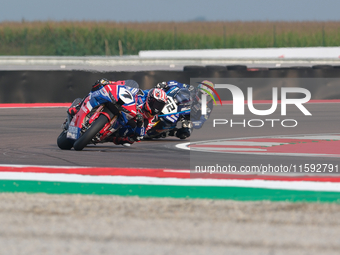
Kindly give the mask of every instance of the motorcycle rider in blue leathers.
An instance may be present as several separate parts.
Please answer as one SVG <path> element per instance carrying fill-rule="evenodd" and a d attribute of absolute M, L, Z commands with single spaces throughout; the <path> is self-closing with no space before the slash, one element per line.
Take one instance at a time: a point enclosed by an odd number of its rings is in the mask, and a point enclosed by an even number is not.
<path fill-rule="evenodd" d="M 175 136 L 181 139 L 184 139 L 190 136 L 193 128 L 198 129 L 202 127 L 204 123 L 209 117 L 212 111 L 213 107 L 213 101 L 211 97 L 207 95 L 207 114 L 202 116 L 201 111 L 201 96 L 202 90 L 199 88 L 205 85 L 200 84 L 197 89 L 193 86 L 175 81 L 176 80 L 171 80 L 167 82 L 162 82 L 157 84 L 155 88 L 161 88 L 167 93 L 173 90 L 177 89 L 181 89 L 186 90 L 190 92 L 190 97 L 191 101 L 190 106 L 191 109 L 186 113 L 172 115 L 163 117 L 164 122 L 168 123 L 168 126 L 176 126 L 177 121 L 181 121 L 183 127 L 176 129 L 174 129 L 167 134 L 170 136 Z M 211 87 L 215 85 L 209 81 L 204 81 L 202 82 L 210 85 Z M 143 97 L 140 97 L 140 103 L 144 100 Z"/>

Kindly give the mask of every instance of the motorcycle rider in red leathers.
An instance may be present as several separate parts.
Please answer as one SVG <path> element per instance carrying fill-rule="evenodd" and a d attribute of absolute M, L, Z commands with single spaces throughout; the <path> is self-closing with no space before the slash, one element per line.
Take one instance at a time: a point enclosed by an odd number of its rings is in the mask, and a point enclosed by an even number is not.
<path fill-rule="evenodd" d="M 109 138 L 114 144 L 119 145 L 128 144 L 132 144 L 136 141 L 141 140 L 148 130 L 153 126 L 152 121 L 158 114 L 160 114 L 165 105 L 167 101 L 167 97 L 165 92 L 159 88 L 154 88 L 149 91 L 146 99 L 144 103 L 140 105 L 137 104 L 137 93 L 143 93 L 136 82 L 122 81 L 110 81 L 104 78 L 96 81 L 92 88 L 91 92 L 95 91 L 99 89 L 103 86 L 110 84 L 119 85 L 124 85 L 132 94 L 136 99 L 137 109 L 137 113 L 136 117 L 132 123 L 130 122 L 121 128 Z M 79 99 L 79 103 L 69 108 L 68 112 L 71 116 L 77 113 L 81 104 L 81 100 Z"/>

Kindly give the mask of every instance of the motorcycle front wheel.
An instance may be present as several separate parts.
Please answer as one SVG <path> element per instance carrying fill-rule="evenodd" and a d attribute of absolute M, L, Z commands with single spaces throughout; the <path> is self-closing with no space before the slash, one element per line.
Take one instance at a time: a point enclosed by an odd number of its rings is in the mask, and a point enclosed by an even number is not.
<path fill-rule="evenodd" d="M 76 151 L 79 151 L 86 147 L 86 146 L 92 139 L 105 125 L 109 120 L 108 119 L 105 115 L 100 115 L 97 120 L 95 120 L 91 127 L 82 134 L 78 140 L 76 140 L 73 146 Z"/>
<path fill-rule="evenodd" d="M 57 140 L 57 144 L 60 149 L 65 150 L 69 150 L 73 147 L 74 141 L 70 139 L 67 138 L 67 130 L 63 130 L 59 136 L 58 136 Z"/>

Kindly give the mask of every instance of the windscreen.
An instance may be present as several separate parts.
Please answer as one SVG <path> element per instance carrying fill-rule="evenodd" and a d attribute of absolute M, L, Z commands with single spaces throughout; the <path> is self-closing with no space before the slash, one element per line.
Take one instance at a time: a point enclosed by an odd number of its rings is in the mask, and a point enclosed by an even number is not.
<path fill-rule="evenodd" d="M 190 104 L 190 94 L 189 90 L 185 89 L 180 89 L 176 95 L 175 94 L 175 98 L 174 98 L 178 105 L 186 105 Z"/>

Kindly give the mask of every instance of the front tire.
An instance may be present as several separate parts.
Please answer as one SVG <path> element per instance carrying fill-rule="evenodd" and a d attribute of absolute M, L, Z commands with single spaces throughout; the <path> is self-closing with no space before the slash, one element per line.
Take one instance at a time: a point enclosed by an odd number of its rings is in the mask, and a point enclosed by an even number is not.
<path fill-rule="evenodd" d="M 67 130 L 63 130 L 59 136 L 58 136 L 57 140 L 57 144 L 60 149 L 65 150 L 69 150 L 73 147 L 74 141 L 72 139 L 68 139 L 67 136 Z"/>
<path fill-rule="evenodd" d="M 86 147 L 86 146 L 91 140 L 105 125 L 109 120 L 108 119 L 105 115 L 100 115 L 97 120 L 94 121 L 94 122 L 88 130 L 83 133 L 79 139 L 75 141 L 74 145 L 73 146 L 76 151 L 79 151 Z"/>

